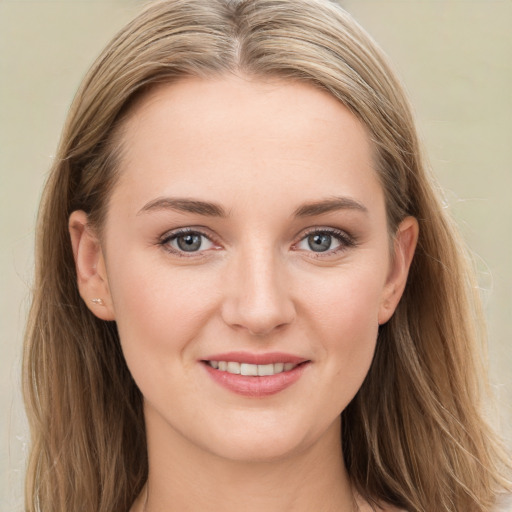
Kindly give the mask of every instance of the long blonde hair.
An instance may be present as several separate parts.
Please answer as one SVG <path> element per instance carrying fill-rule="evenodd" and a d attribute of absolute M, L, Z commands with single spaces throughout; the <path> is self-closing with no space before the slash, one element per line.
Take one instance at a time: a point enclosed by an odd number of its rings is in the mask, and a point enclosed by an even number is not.
<path fill-rule="evenodd" d="M 373 364 L 360 391 L 342 414 L 343 456 L 350 476 L 358 491 L 373 504 L 386 502 L 414 512 L 489 512 L 499 492 L 509 487 L 504 475 L 508 463 L 497 438 L 484 420 L 482 410 L 486 387 L 482 353 L 483 331 L 476 288 L 464 248 L 440 200 L 439 193 L 423 159 L 409 105 L 402 88 L 376 44 L 337 4 L 328 0 L 168 0 L 152 3 L 114 38 L 88 73 L 73 102 L 42 200 L 37 231 L 36 280 L 25 345 L 24 372 L 25 401 L 32 432 L 32 446 L 26 481 L 26 510 L 30 512 L 100 512 L 127 511 L 145 483 L 148 470 L 142 398 L 124 362 L 115 323 L 98 320 L 80 299 L 67 227 L 71 211 L 85 209 L 93 223 L 101 227 L 118 171 L 119 149 L 117 133 L 132 103 L 153 85 L 187 76 L 207 77 L 240 72 L 256 78 L 274 77 L 309 83 L 326 90 L 341 101 L 366 125 L 375 149 L 379 176 L 385 192 L 390 234 L 407 214 L 418 218 L 421 235 L 405 293 L 392 320 L 381 327 Z"/>

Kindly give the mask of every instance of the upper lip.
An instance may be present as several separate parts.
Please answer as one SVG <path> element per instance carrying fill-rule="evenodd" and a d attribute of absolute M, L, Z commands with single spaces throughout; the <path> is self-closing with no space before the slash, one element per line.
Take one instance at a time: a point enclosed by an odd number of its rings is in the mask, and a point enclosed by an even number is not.
<path fill-rule="evenodd" d="M 259 353 L 255 353 L 240 351 L 233 351 L 235 352 L 230 352 L 211 355 L 201 360 L 206 361 L 219 361 L 236 362 L 250 364 L 260 365 L 278 363 L 288 363 L 299 364 L 308 361 L 308 359 L 290 354 L 279 352 Z"/>

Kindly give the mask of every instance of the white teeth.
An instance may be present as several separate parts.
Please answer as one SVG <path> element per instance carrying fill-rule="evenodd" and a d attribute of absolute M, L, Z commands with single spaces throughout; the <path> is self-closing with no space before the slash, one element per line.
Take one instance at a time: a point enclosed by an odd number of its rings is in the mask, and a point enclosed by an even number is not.
<path fill-rule="evenodd" d="M 274 375 L 274 364 L 269 364 L 265 365 L 258 365 L 257 369 L 258 373 L 258 376 L 261 376 Z"/>
<path fill-rule="evenodd" d="M 234 374 L 240 374 L 241 372 L 241 364 L 237 362 L 227 362 L 227 372 Z"/>
<path fill-rule="evenodd" d="M 289 371 L 296 367 L 297 365 L 293 363 L 279 363 L 259 365 L 229 361 L 208 361 L 208 364 L 213 368 L 233 374 L 240 374 L 246 376 L 269 376 L 281 373 L 284 371 Z"/>
<path fill-rule="evenodd" d="M 258 365 L 242 363 L 240 366 L 240 371 L 241 375 L 250 376 L 257 376 L 258 374 Z"/>

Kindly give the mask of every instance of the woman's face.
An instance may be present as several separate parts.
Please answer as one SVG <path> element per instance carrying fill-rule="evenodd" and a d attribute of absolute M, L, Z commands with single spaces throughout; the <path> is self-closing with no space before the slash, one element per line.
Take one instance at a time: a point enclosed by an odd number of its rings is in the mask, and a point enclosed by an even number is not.
<path fill-rule="evenodd" d="M 143 395 L 149 435 L 168 439 L 231 459 L 242 460 L 266 459 L 289 455 L 323 440 L 339 438 L 340 415 L 362 384 L 373 358 L 379 324 L 388 321 L 402 292 L 415 240 L 416 224 L 409 218 L 400 225 L 393 259 L 391 255 L 383 191 L 377 177 L 366 130 L 350 112 L 329 94 L 306 84 L 279 82 L 265 83 L 233 77 L 213 80 L 189 79 L 154 90 L 137 105 L 126 122 L 122 137 L 125 150 L 119 178 L 111 197 L 101 246 L 97 244 L 97 259 L 80 279 L 81 294 L 89 300 L 99 293 L 106 305 L 90 304 L 98 317 L 115 319 L 127 364 Z M 75 253 L 86 252 L 87 237 L 75 241 Z M 79 215 L 71 221 L 72 234 L 78 232 Z M 87 287 L 89 282 L 97 283 L 94 291 Z"/>

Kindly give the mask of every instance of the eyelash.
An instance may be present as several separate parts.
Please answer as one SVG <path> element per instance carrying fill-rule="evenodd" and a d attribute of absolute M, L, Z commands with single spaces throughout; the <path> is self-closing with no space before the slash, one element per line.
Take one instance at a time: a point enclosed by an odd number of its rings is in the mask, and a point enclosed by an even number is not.
<path fill-rule="evenodd" d="M 194 257 L 196 258 L 205 256 L 205 250 L 195 251 L 191 251 L 187 255 L 187 251 L 176 249 L 170 246 L 170 243 L 182 236 L 189 235 L 194 235 L 203 237 L 215 245 L 218 245 L 212 236 L 196 228 L 182 228 L 175 231 L 169 232 L 162 236 L 158 243 L 161 246 L 168 252 L 179 257 L 189 258 Z"/>
<path fill-rule="evenodd" d="M 295 247 L 312 235 L 325 235 L 330 236 L 337 240 L 340 244 L 337 248 L 317 252 L 312 250 L 304 252 L 311 253 L 311 257 L 318 258 L 326 257 L 338 254 L 357 245 L 356 239 L 347 232 L 333 228 L 311 228 L 303 233 L 298 241 L 293 243 L 292 247 Z M 182 228 L 175 231 L 167 233 L 160 238 L 158 244 L 168 252 L 179 257 L 192 258 L 204 257 L 206 249 L 189 252 L 170 247 L 170 243 L 182 236 L 189 235 L 194 235 L 206 238 L 210 242 L 215 245 L 219 245 L 217 241 L 210 235 L 196 228 Z"/>
<path fill-rule="evenodd" d="M 318 258 L 323 258 L 336 255 L 356 246 L 357 244 L 357 240 L 345 231 L 333 228 L 322 228 L 316 227 L 308 230 L 302 234 L 300 240 L 292 245 L 296 246 L 312 235 L 327 235 L 332 237 L 340 243 L 338 247 L 321 252 L 317 252 L 312 250 L 306 252 L 310 253 L 311 257 Z"/>

